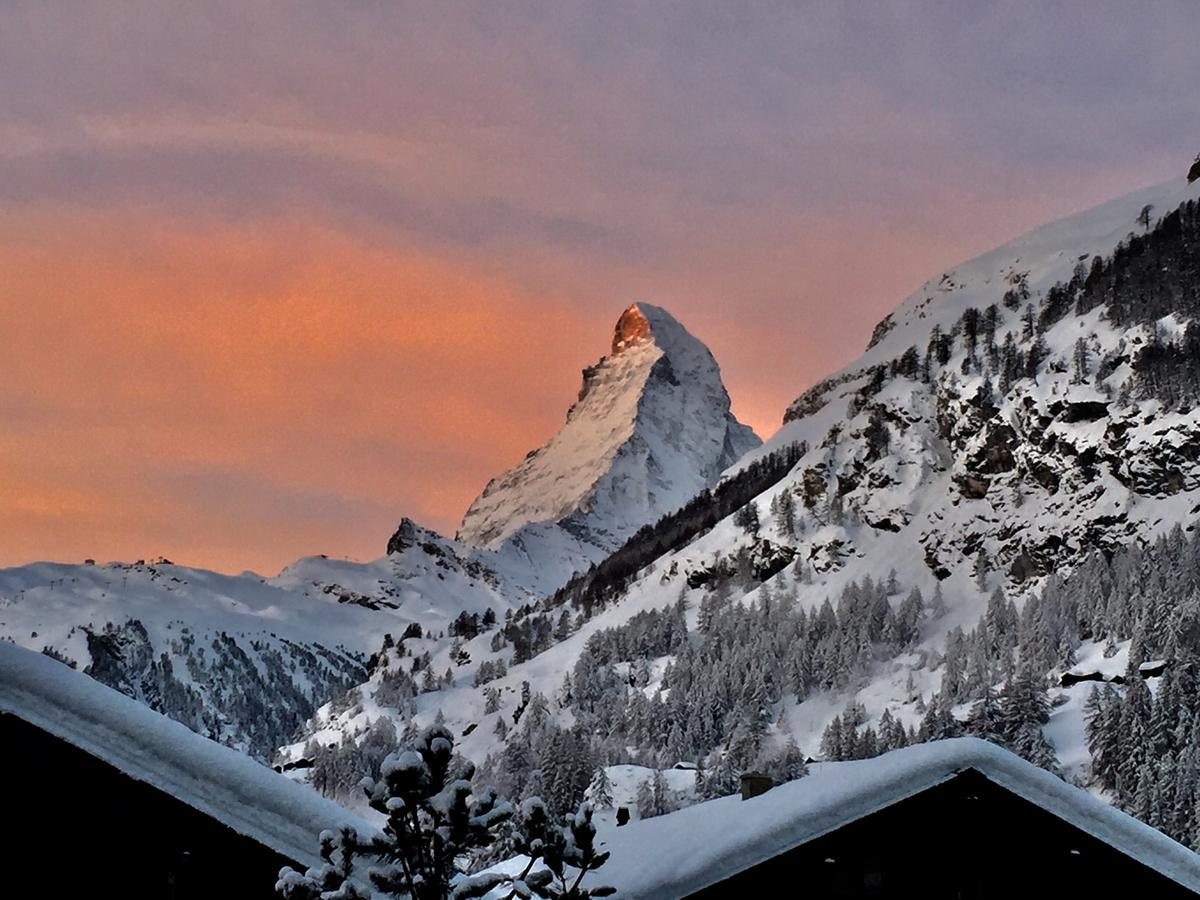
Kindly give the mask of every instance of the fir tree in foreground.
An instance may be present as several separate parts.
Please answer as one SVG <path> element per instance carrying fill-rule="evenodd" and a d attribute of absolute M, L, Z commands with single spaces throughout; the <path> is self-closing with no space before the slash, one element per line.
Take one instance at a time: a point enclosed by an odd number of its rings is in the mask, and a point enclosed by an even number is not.
<path fill-rule="evenodd" d="M 609 852 L 597 852 L 594 844 L 596 832 L 590 806 L 583 803 L 577 812 L 566 816 L 564 825 L 558 827 L 552 823 L 544 803 L 538 798 L 530 798 L 524 802 L 514 824 L 515 847 L 518 853 L 528 856 L 528 863 L 517 877 L 489 872 L 463 881 L 456 887 L 454 898 L 478 897 L 506 884 L 511 885 L 510 891 L 500 894 L 507 899 L 538 897 L 559 900 L 588 900 L 613 894 L 616 888 L 608 886 L 585 888 L 581 883 L 585 875 L 603 865 L 609 857 Z"/>
<path fill-rule="evenodd" d="M 423 900 L 442 900 L 450 895 L 452 882 L 459 873 L 458 866 L 469 852 L 488 846 L 495 838 L 498 826 L 512 815 L 511 806 L 487 790 L 475 796 L 471 780 L 475 767 L 454 756 L 452 735 L 444 726 L 434 725 L 423 733 L 416 748 L 388 756 L 381 767 L 381 779 L 364 778 L 361 783 L 372 808 L 388 817 L 381 833 L 364 837 L 346 825 L 336 833 L 326 831 L 320 836 L 323 864 L 302 874 L 290 868 L 282 869 L 275 889 L 287 900 L 366 900 L 370 895 L 357 879 L 360 858 L 372 861 L 367 877 L 374 889 L 385 895 Z"/>
<path fill-rule="evenodd" d="M 380 780 L 364 778 L 361 783 L 372 808 L 388 817 L 380 833 L 362 837 L 350 825 L 320 834 L 322 864 L 301 873 L 287 866 L 280 873 L 275 890 L 286 900 L 368 900 L 373 896 L 434 900 L 480 897 L 497 887 L 512 885 L 508 897 L 549 897 L 575 900 L 608 895 L 612 888 L 581 888 L 582 877 L 605 862 L 608 854 L 595 852 L 591 809 L 585 804 L 560 827 L 552 824 L 540 799 L 530 798 L 515 821 L 516 849 L 531 859 L 519 877 L 497 873 L 467 876 L 463 872 L 470 856 L 493 845 L 501 825 L 514 817 L 512 806 L 489 789 L 476 793 L 472 782 L 474 765 L 454 755 L 452 733 L 436 724 L 424 731 L 415 748 L 391 755 L 382 763 Z"/>

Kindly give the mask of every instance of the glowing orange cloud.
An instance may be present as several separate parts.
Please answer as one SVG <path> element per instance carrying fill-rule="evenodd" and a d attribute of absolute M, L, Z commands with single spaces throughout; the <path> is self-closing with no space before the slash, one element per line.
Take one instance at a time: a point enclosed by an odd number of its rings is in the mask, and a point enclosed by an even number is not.
<path fill-rule="evenodd" d="M 495 467 L 515 460 L 559 423 L 582 362 L 596 355 L 605 335 L 591 332 L 567 306 L 542 303 L 468 267 L 390 247 L 386 250 L 302 223 L 176 231 L 160 222 L 82 218 L 18 241 L 11 230 L 0 255 L 6 377 L 0 395 L 6 426 L 0 433 L 0 563 L 33 559 L 164 555 L 226 568 L 251 566 L 272 570 L 305 551 L 372 555 L 402 512 L 447 529 Z"/>
<path fill-rule="evenodd" d="M 49 208 L 0 218 L 0 422 L 0 565 L 43 559 L 166 557 L 227 570 L 249 567 L 270 573 L 303 553 L 374 557 L 401 514 L 451 533 L 462 511 L 490 476 L 518 460 L 558 427 L 578 387 L 579 369 L 606 352 L 612 321 L 629 300 L 647 299 L 671 309 L 714 350 L 741 419 L 768 436 L 797 392 L 854 355 L 879 317 L 940 262 L 960 257 L 1016 230 L 983 217 L 996 231 L 897 232 L 869 210 L 848 209 L 838 221 L 766 207 L 728 209 L 719 223 L 679 222 L 661 257 L 615 265 L 531 248 L 521 259 L 501 260 L 364 227 L 351 231 L 296 214 L 238 220 L 191 215 L 185 224 L 156 210 Z M 940 210 L 952 222 L 978 222 L 981 205 Z M 1036 222 L 1041 210 L 1008 211 Z"/>
<path fill-rule="evenodd" d="M 927 276 L 1051 218 L 1174 174 L 1196 152 L 1180 122 L 1191 121 L 1197 56 L 1190 8 L 1113 25 L 1066 7 L 1020 17 L 1001 6 L 967 16 L 866 13 L 849 4 L 803 4 L 753 11 L 722 4 L 476 4 L 280 5 L 0 4 L 0 566 L 37 559 L 132 558 L 162 554 L 197 565 L 272 571 L 305 552 L 376 556 L 401 514 L 450 532 L 481 485 L 556 430 L 579 385 L 579 369 L 604 354 L 616 315 L 639 298 L 670 308 L 719 360 L 738 416 L 766 437 L 797 393 L 859 353 L 877 320 Z"/>

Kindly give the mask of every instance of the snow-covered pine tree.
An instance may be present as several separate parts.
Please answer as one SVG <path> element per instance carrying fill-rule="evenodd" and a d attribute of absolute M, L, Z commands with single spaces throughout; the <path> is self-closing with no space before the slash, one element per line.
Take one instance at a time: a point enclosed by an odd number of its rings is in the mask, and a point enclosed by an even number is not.
<path fill-rule="evenodd" d="M 613 805 L 612 784 L 604 766 L 597 767 L 587 790 L 587 798 L 594 809 L 611 809 Z"/>
<path fill-rule="evenodd" d="M 779 493 L 773 502 L 777 525 L 782 534 L 789 537 L 794 537 L 796 533 L 795 499 L 791 489 L 785 489 Z"/>
<path fill-rule="evenodd" d="M 986 549 L 980 548 L 975 558 L 973 565 L 973 575 L 977 588 L 982 592 L 987 592 L 987 583 L 990 561 Z"/>
<path fill-rule="evenodd" d="M 1049 719 L 1049 702 L 1046 691 L 1045 679 L 1024 663 L 1007 682 L 1000 696 L 998 722 L 1004 743 L 1008 748 L 1032 763 L 1052 771 L 1058 771 L 1058 762 L 1056 753 L 1043 734 L 1042 727 Z"/>
<path fill-rule="evenodd" d="M 539 797 L 524 801 L 514 821 L 514 845 L 516 852 L 529 857 L 525 868 L 515 876 L 502 873 L 489 873 L 462 880 L 456 887 L 453 896 L 454 900 L 481 897 L 493 891 L 509 900 L 536 896 L 545 900 L 587 900 L 612 895 L 616 890 L 608 886 L 584 887 L 582 881 L 586 875 L 600 868 L 608 860 L 609 852 L 597 851 L 595 844 L 596 829 L 592 821 L 592 808 L 585 802 L 576 812 L 567 815 L 562 826 L 554 825 Z"/>
<path fill-rule="evenodd" d="M 762 767 L 778 784 L 802 778 L 808 774 L 808 767 L 803 753 L 793 738 L 789 738 L 782 751 Z"/>
<path fill-rule="evenodd" d="M 734 518 L 734 524 L 746 531 L 749 534 L 757 536 L 760 526 L 757 505 L 755 501 L 751 500 L 736 512 Z"/>
<path fill-rule="evenodd" d="M 1082 384 L 1086 383 L 1091 372 L 1090 357 L 1090 350 L 1086 339 L 1081 336 L 1076 341 L 1073 351 L 1073 369 L 1072 384 Z"/>
<path fill-rule="evenodd" d="M 974 736 L 1000 745 L 1004 745 L 1004 736 L 1001 721 L 1001 709 L 999 699 L 989 684 L 985 687 L 983 696 L 973 706 L 968 716 L 966 724 L 968 732 Z"/>
<path fill-rule="evenodd" d="M 820 744 L 820 751 L 825 760 L 837 761 L 848 758 L 847 753 L 847 741 L 845 735 L 846 731 L 840 714 L 834 717 L 823 732 Z M 850 741 L 852 745 L 853 731 L 851 729 Z"/>
<path fill-rule="evenodd" d="M 379 781 L 364 777 L 362 785 L 372 808 L 387 817 L 380 834 L 360 837 L 352 827 L 321 834 L 321 854 L 325 863 L 302 874 L 286 866 L 280 873 L 275 890 L 287 900 L 367 900 L 370 896 L 364 882 L 368 881 L 378 895 L 424 900 L 446 900 L 469 852 L 490 846 L 501 823 L 512 815 L 512 809 L 489 789 L 476 794 L 471 781 L 475 766 L 454 756 L 452 735 L 445 727 L 436 725 L 425 730 L 416 748 L 391 755 L 385 760 Z M 367 873 L 359 864 L 361 859 L 373 861 Z M 362 872 L 364 881 L 355 878 Z"/>
<path fill-rule="evenodd" d="M 929 611 L 931 619 L 939 619 L 947 613 L 947 605 L 939 582 L 935 587 L 934 594 L 930 602 Z"/>
<path fill-rule="evenodd" d="M 635 800 L 637 807 L 639 820 L 652 817 L 656 815 L 653 789 L 651 784 L 651 780 L 648 778 L 640 782 L 636 791 Z"/>
<path fill-rule="evenodd" d="M 662 770 L 656 769 L 650 781 L 652 799 L 654 807 L 654 815 L 663 815 L 672 811 L 674 806 L 672 797 L 663 774 Z"/>
<path fill-rule="evenodd" d="M 712 799 L 733 794 L 738 790 L 738 775 L 727 758 L 721 757 L 706 771 L 701 795 L 704 800 Z"/>
<path fill-rule="evenodd" d="M 922 720 L 918 733 L 919 741 L 929 741 L 962 736 L 962 727 L 952 713 L 948 704 L 940 694 L 935 696 L 929 705 L 926 713 Z"/>

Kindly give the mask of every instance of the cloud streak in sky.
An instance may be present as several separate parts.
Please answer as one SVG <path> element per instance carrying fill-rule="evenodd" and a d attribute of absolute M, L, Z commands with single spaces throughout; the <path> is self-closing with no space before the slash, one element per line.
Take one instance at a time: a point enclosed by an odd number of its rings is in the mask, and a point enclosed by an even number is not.
<path fill-rule="evenodd" d="M 225 7 L 123 2 L 85 9 L 9 3 L 0 14 L 0 565 L 41 558 L 166 556 L 224 568 L 275 569 L 303 552 L 375 556 L 402 513 L 449 531 L 477 489 L 556 429 L 578 386 L 578 369 L 603 353 L 615 315 L 634 298 L 666 305 L 715 351 L 741 417 L 768 433 L 794 394 L 859 352 L 875 322 L 927 275 L 1048 219 L 1179 172 L 1196 149 L 1197 20 L 1190 3 L 1162 3 L 1134 18 L 1119 4 L 589 4 L 230 4 Z"/>

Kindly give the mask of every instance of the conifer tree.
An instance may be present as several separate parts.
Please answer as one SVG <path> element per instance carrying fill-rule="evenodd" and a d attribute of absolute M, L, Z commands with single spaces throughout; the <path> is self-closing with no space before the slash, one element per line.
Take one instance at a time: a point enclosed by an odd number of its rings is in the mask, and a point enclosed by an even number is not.
<path fill-rule="evenodd" d="M 1078 337 L 1075 343 L 1073 351 L 1073 373 L 1072 382 L 1076 384 L 1082 384 L 1086 382 L 1090 373 L 1090 353 L 1087 342 L 1084 337 Z"/>
<path fill-rule="evenodd" d="M 638 812 L 638 818 L 643 819 L 650 818 L 658 815 L 656 808 L 653 788 L 649 777 L 639 783 L 635 796 Z"/>
<path fill-rule="evenodd" d="M 760 525 L 756 501 L 752 500 L 738 510 L 734 517 L 734 524 L 741 528 L 749 534 L 757 536 Z"/>
<path fill-rule="evenodd" d="M 968 732 L 974 736 L 1000 745 L 1004 745 L 1004 736 L 1001 721 L 1001 711 L 999 699 L 989 684 L 984 690 L 984 695 L 975 704 L 972 708 L 966 722 Z"/>
<path fill-rule="evenodd" d="M 772 503 L 779 532 L 788 537 L 796 537 L 796 515 L 794 495 L 790 489 L 784 489 L 777 494 Z"/>
<path fill-rule="evenodd" d="M 739 786 L 738 776 L 727 758 L 721 756 L 716 763 L 707 769 L 703 786 L 702 797 L 707 800 L 730 795 L 736 792 Z"/>
<path fill-rule="evenodd" d="M 587 799 L 594 809 L 611 809 L 613 805 L 612 784 L 605 768 L 601 766 L 596 769 L 587 791 Z"/>
<path fill-rule="evenodd" d="M 774 780 L 781 783 L 798 779 L 808 774 L 808 768 L 804 755 L 793 738 L 789 738 L 780 754 L 763 767 Z"/>
<path fill-rule="evenodd" d="M 610 853 L 597 851 L 595 844 L 596 829 L 592 821 L 592 809 L 586 804 L 581 805 L 578 811 L 567 815 L 562 826 L 554 825 L 539 797 L 524 801 L 514 822 L 513 847 L 516 852 L 528 858 L 525 868 L 515 876 L 500 872 L 490 872 L 463 879 L 455 885 L 453 900 L 482 897 L 492 892 L 509 900 L 537 897 L 546 900 L 585 900 L 615 894 L 615 889 L 607 886 L 585 887 L 581 884 L 585 876 L 599 868 L 607 861 Z"/>
<path fill-rule="evenodd" d="M 335 897 L 341 900 L 368 900 L 366 881 L 380 894 L 417 900 L 446 900 L 467 854 L 494 841 L 498 827 L 512 815 L 510 804 L 498 800 L 493 790 L 476 793 L 471 782 L 475 767 L 467 761 L 455 761 L 451 732 L 441 726 L 432 726 L 423 733 L 416 748 L 388 756 L 378 781 L 365 777 L 361 783 L 372 808 L 387 818 L 380 834 L 360 837 L 352 827 L 321 834 L 321 853 L 324 863 L 302 874 L 286 866 L 281 872 L 275 889 L 286 900 L 316 900 Z M 362 859 L 373 861 L 367 872 L 360 872 Z M 464 777 L 455 777 L 456 768 Z"/>

